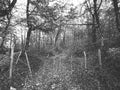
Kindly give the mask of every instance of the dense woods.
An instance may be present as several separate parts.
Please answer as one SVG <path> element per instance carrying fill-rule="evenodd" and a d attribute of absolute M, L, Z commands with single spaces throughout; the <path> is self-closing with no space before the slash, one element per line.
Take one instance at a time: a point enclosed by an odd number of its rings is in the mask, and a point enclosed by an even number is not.
<path fill-rule="evenodd" d="M 120 0 L 81 0 L 75 3 L 74 1 L 70 0 L 22 0 L 21 2 L 18 0 L 0 0 L 0 90 L 120 90 L 120 9 Z"/>

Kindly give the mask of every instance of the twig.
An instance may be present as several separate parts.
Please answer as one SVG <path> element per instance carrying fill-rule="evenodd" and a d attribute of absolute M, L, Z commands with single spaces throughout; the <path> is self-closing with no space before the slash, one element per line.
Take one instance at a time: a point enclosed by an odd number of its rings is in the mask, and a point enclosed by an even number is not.
<path fill-rule="evenodd" d="M 101 6 L 103 1 L 104 0 L 101 0 L 101 1 L 97 9 L 98 12 Z"/>
<path fill-rule="evenodd" d="M 22 51 L 21 50 L 16 61 L 16 65 L 17 64 L 21 55 Z"/>

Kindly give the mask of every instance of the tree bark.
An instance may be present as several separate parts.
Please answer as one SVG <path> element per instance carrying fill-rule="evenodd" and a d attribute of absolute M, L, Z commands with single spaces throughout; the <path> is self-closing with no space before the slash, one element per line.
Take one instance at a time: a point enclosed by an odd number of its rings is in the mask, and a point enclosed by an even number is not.
<path fill-rule="evenodd" d="M 32 30 L 33 29 L 29 28 L 27 34 L 26 42 L 25 46 L 25 50 L 28 50 L 29 46 L 30 38 Z"/>
<path fill-rule="evenodd" d="M 32 28 L 30 24 L 29 17 L 30 16 L 29 12 L 29 8 L 30 0 L 27 0 L 26 12 L 27 22 L 28 29 L 27 34 L 26 42 L 24 51 L 28 50 L 29 46 L 30 38 L 32 30 Z"/>
<path fill-rule="evenodd" d="M 97 40 L 96 32 L 95 21 L 95 16 L 93 14 L 92 18 L 93 16 L 93 20 L 92 33 L 92 41 L 94 44 Z"/>
<path fill-rule="evenodd" d="M 59 39 L 59 35 L 61 34 L 61 24 L 58 29 L 57 33 L 55 37 L 55 46 L 56 48 L 58 37 Z"/>
<path fill-rule="evenodd" d="M 119 32 L 120 32 L 120 27 L 119 24 L 120 26 L 119 18 L 120 20 L 119 15 L 119 9 L 118 4 L 118 0 L 112 0 L 113 2 L 114 10 L 116 18 L 116 26 Z"/>
<path fill-rule="evenodd" d="M 102 2 L 102 0 L 101 1 L 100 5 L 99 6 L 98 8 L 97 5 L 97 0 L 93 0 L 94 6 L 94 14 L 92 15 L 93 19 L 93 32 L 92 30 L 93 36 L 93 42 L 94 44 L 97 40 L 96 30 L 100 30 L 100 24 L 99 19 L 99 15 L 98 11 Z"/>

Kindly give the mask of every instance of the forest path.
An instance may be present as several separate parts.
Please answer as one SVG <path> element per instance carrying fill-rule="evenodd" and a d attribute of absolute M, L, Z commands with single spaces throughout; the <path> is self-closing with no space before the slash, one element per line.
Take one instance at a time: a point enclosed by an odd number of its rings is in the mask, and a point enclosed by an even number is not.
<path fill-rule="evenodd" d="M 31 54 L 28 53 L 28 57 L 32 71 L 32 75 L 33 75 L 32 79 L 29 78 L 29 70 L 27 64 L 26 59 L 25 57 L 21 57 L 18 63 L 16 65 L 15 63 L 17 59 L 18 55 L 19 54 L 15 54 L 14 60 L 13 73 L 12 82 L 12 86 L 18 89 L 24 86 L 25 88 L 29 88 L 26 90 L 31 90 L 30 87 L 33 88 L 33 86 L 38 89 L 43 90 L 43 88 L 47 88 L 46 89 L 49 90 L 48 88 L 59 88 L 56 90 L 61 90 L 61 88 L 65 88 L 64 84 L 70 83 L 70 76 L 75 68 L 77 67 L 77 68 L 81 67 L 82 63 L 82 58 L 77 58 L 69 56 L 68 55 L 67 53 L 63 52 L 64 53 L 57 54 L 53 56 L 50 57 L 37 55 L 36 54 L 34 55 L 33 53 Z M 6 60 L 7 64 L 3 67 L 4 63 L 3 65 L 1 61 L 1 68 L 3 68 L 3 69 L 0 73 L 1 73 L 0 78 L 2 78 L 2 80 L 0 80 L 0 87 L 4 88 L 8 88 L 7 87 L 8 82 L 5 82 L 9 80 L 9 64 L 10 59 L 5 59 L 4 61 Z M 5 84 L 6 86 L 3 85 Z M 66 86 L 69 87 L 71 86 Z M 71 90 L 70 88 L 69 90 Z M 64 86 L 61 86 L 62 85 Z"/>
<path fill-rule="evenodd" d="M 73 71 L 76 66 L 79 70 L 79 67 L 81 67 L 81 62 L 83 58 L 72 58 L 67 55 L 69 54 L 62 52 L 64 53 L 56 54 L 55 56 L 49 57 L 43 57 L 42 62 L 43 60 L 42 66 L 40 66 L 39 70 L 33 74 L 33 78 L 29 81 L 28 79 L 24 79 L 26 80 L 25 86 L 26 84 L 25 88 L 27 88 L 27 90 L 33 90 L 31 89 L 42 90 L 64 90 L 65 88 L 69 88 L 68 90 L 75 90 L 70 88 L 73 88 L 71 84 L 71 86 L 69 86 L 71 82 L 70 81 L 70 76 L 71 76 Z M 77 66 L 75 65 L 77 64 Z"/>

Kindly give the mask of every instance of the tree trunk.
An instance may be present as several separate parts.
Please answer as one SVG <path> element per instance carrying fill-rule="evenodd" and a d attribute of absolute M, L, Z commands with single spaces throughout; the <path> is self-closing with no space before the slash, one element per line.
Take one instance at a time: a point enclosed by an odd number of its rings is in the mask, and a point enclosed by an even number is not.
<path fill-rule="evenodd" d="M 65 47 L 66 45 L 66 32 L 64 30 L 63 39 L 63 43 Z"/>
<path fill-rule="evenodd" d="M 32 30 L 33 29 L 29 28 L 27 34 L 26 42 L 25 46 L 25 50 L 28 50 L 29 46 L 30 38 Z"/>
<path fill-rule="evenodd" d="M 26 12 L 27 22 L 28 29 L 27 34 L 26 42 L 25 47 L 23 51 L 29 50 L 28 49 L 29 47 L 30 37 L 32 30 L 32 26 L 30 25 L 29 16 L 30 15 L 29 12 L 29 8 L 30 0 L 27 0 Z"/>
<path fill-rule="evenodd" d="M 119 17 L 119 9 L 118 4 L 118 0 L 112 0 L 113 2 L 114 9 L 116 18 L 116 26 L 119 32 L 120 32 L 120 27 L 119 24 L 120 26 Z"/>
<path fill-rule="evenodd" d="M 5 48 L 4 45 L 4 44 L 6 36 L 8 33 L 7 34 L 8 30 L 9 26 L 10 26 L 11 14 L 9 15 L 7 15 L 7 19 L 8 21 L 6 25 L 5 29 L 2 33 L 3 37 L 2 35 L 2 41 L 0 47 L 2 51 L 2 53 L 5 53 L 7 51 L 3 49 Z"/>
<path fill-rule="evenodd" d="M 41 41 L 40 43 L 41 37 L 41 33 L 39 29 L 39 45 L 38 50 L 40 50 L 40 49 Z"/>
<path fill-rule="evenodd" d="M 93 14 L 92 18 L 93 16 L 93 20 L 92 33 L 92 43 L 95 43 L 97 40 L 96 32 L 95 21 L 95 16 Z"/>
<path fill-rule="evenodd" d="M 93 0 L 94 4 L 94 14 L 92 15 L 93 19 L 93 32 L 92 30 L 93 38 L 93 43 L 96 43 L 97 39 L 96 30 L 99 30 L 100 28 L 99 17 L 98 10 L 100 9 L 97 9 L 97 0 Z"/>
<path fill-rule="evenodd" d="M 2 37 L 2 41 L 0 47 L 1 48 L 3 48 L 4 47 L 5 37 L 6 36 Z"/>
<path fill-rule="evenodd" d="M 95 26 L 96 22 L 97 10 L 97 5 L 96 4 L 97 0 L 93 0 L 94 4 L 94 14 L 92 16 L 93 21 L 92 32 L 92 42 L 95 43 L 96 43 L 97 39 L 96 32 L 96 24 Z"/>
<path fill-rule="evenodd" d="M 55 37 L 55 47 L 57 47 L 57 41 L 59 37 L 59 36 L 61 33 L 61 24 L 60 27 L 58 29 L 57 33 Z"/>

